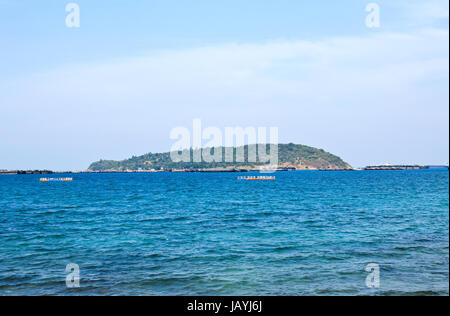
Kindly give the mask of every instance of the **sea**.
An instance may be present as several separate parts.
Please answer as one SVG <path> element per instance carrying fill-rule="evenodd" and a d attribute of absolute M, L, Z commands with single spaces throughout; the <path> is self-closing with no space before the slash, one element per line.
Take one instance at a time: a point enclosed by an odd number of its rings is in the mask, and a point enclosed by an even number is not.
<path fill-rule="evenodd" d="M 449 295 L 449 174 L 446 170 L 435 170 L 320 172 L 316 171 L 275 172 L 276 180 L 244 181 L 236 179 L 243 174 L 224 173 L 60 174 L 51 177 L 73 177 L 73 182 L 39 182 L 40 175 L 0 175 L 0 295 L 70 295 L 229 296 L 278 296 L 417 295 Z"/>

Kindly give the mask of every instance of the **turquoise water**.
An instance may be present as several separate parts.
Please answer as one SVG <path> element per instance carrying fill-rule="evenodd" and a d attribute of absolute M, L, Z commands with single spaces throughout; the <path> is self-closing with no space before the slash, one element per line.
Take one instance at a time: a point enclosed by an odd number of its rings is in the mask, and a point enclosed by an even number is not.
<path fill-rule="evenodd" d="M 39 176 L 0 176 L 0 295 L 317 295 L 449 295 L 449 178 L 447 169 L 422 171 L 320 172 L 313 171 L 277 173 L 277 181 L 236 181 L 238 174 L 87 174 L 73 175 L 75 181 L 64 183 L 39 183 Z M 69 262 L 80 266 L 80 288 L 70 289 L 65 286 L 66 266 Z M 380 265 L 380 288 L 368 289 L 365 284 L 367 273 L 364 268 L 371 263 Z"/>

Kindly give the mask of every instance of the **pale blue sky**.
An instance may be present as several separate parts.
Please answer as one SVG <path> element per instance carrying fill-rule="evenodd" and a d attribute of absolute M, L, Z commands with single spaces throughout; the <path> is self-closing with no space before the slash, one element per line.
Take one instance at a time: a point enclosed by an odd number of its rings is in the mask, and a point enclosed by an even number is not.
<path fill-rule="evenodd" d="M 434 164 L 447 163 L 449 154 L 448 27 L 448 1 L 402 0 L 376 1 L 381 7 L 381 28 L 371 30 L 365 26 L 367 1 L 355 0 L 338 1 L 196 0 L 160 1 L 78 0 L 81 11 L 81 28 L 67 29 L 65 5 L 71 1 L 54 0 L 40 1 L 0 0 L 0 131 L 2 138 L 0 153 L 0 169 L 86 169 L 90 162 L 100 159 L 122 159 L 143 153 L 169 150 L 174 141 L 169 138 L 170 129 L 179 126 L 191 127 L 193 118 L 201 118 L 205 126 L 278 126 L 281 142 L 296 142 L 322 148 L 339 155 L 354 166 L 381 163 L 413 163 Z"/>

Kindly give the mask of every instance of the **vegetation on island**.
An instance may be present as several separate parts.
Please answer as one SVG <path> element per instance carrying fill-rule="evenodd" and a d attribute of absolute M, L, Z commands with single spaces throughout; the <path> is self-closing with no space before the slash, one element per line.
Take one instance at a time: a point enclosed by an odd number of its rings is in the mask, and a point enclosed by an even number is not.
<path fill-rule="evenodd" d="M 211 155 L 221 150 L 223 159 L 220 161 L 207 162 L 202 159 L 201 162 L 192 162 L 194 157 L 201 157 L 201 150 L 189 150 L 183 152 L 191 157 L 191 162 L 176 162 L 172 160 L 170 152 L 162 153 L 150 153 L 140 156 L 133 156 L 132 158 L 120 161 L 108 160 L 102 160 L 92 163 L 88 170 L 93 171 L 133 171 L 185 169 L 193 170 L 223 168 L 235 168 L 250 169 L 270 165 L 268 161 L 261 161 L 258 159 L 254 163 L 252 159 L 248 159 L 250 152 L 250 158 L 258 150 L 256 145 L 237 147 L 239 148 L 228 148 L 228 151 L 223 147 L 203 149 L 204 150 L 210 150 Z M 301 169 L 327 169 L 352 168 L 349 164 L 345 162 L 339 157 L 320 149 L 315 148 L 303 145 L 291 144 L 278 144 L 278 164 L 280 167 Z M 244 162 L 236 161 L 236 154 L 244 150 Z M 232 162 L 225 162 L 225 153 L 232 153 L 233 157 Z M 267 145 L 267 154 L 269 149 Z"/>

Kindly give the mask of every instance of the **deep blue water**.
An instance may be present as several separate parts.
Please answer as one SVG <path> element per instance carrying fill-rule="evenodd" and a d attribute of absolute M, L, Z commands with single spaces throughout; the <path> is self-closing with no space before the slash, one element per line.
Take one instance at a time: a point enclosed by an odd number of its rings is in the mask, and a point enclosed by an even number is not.
<path fill-rule="evenodd" d="M 235 180 L 238 174 L 73 174 L 74 182 L 60 183 L 39 183 L 40 176 L 0 176 L 0 295 L 356 295 L 449 295 L 449 178 L 447 169 L 430 171 L 320 172 L 312 171 L 277 173 L 277 181 L 248 182 Z M 367 288 L 365 266 L 370 263 L 379 263 L 381 287 L 373 289 Z M 80 289 L 67 289 L 65 268 L 71 262 L 80 266 Z"/>

